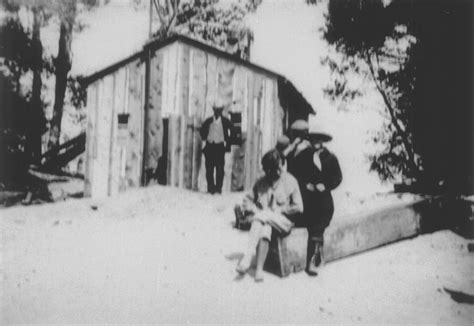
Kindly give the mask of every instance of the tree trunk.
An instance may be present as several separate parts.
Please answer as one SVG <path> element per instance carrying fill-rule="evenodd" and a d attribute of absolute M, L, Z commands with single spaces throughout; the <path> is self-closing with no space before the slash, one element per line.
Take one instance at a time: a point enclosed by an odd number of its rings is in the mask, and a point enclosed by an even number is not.
<path fill-rule="evenodd" d="M 402 128 L 399 120 L 396 115 L 395 110 L 392 105 L 388 97 L 383 88 L 379 82 L 373 66 L 372 61 L 370 54 L 367 52 L 364 54 L 366 55 L 365 60 L 368 66 L 376 87 L 378 91 L 381 95 L 391 119 L 391 123 L 396 129 L 398 133 L 402 138 L 402 141 L 404 145 L 407 156 L 407 162 L 413 175 L 417 178 L 419 178 L 420 171 L 418 166 L 416 162 L 415 156 L 412 145 L 408 138 L 407 131 Z"/>
<path fill-rule="evenodd" d="M 53 110 L 53 114 L 50 127 L 50 135 L 48 145 L 49 149 L 59 145 L 61 130 L 61 123 L 63 111 L 65 94 L 67 85 L 67 77 L 72 65 L 71 50 L 72 33 L 75 17 L 75 9 L 72 5 L 67 13 L 61 20 L 59 41 L 58 54 L 55 63 L 56 72 L 55 99 Z"/>
<path fill-rule="evenodd" d="M 31 111 L 29 114 L 29 122 L 25 150 L 28 157 L 31 161 L 31 163 L 39 163 L 41 155 L 41 136 L 44 120 L 44 115 L 42 107 L 41 93 L 42 83 L 42 79 L 41 75 L 42 71 L 42 64 L 43 62 L 42 57 L 43 51 L 40 36 L 40 32 L 42 20 L 42 11 L 36 8 L 33 11 L 34 20 L 33 21 L 33 27 L 32 40 L 34 56 L 33 75 L 31 107 L 30 105 Z"/>

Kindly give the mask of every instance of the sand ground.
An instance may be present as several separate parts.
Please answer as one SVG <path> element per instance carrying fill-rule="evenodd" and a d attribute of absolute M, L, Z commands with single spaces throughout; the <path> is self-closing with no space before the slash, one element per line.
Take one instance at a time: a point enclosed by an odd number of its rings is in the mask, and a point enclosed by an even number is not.
<path fill-rule="evenodd" d="M 237 278 L 234 269 L 246 243 L 246 233 L 233 229 L 232 205 L 242 195 L 228 194 L 220 197 L 156 186 L 101 200 L 84 199 L 37 206 L 8 208 L 0 211 L 2 306 L 0 323 L 192 323 L 405 323 L 472 324 L 474 320 L 474 306 L 453 301 L 444 288 L 474 293 L 474 258 L 467 248 L 468 241 L 449 231 L 444 231 L 418 237 L 327 264 L 317 278 L 310 278 L 304 273 L 293 274 L 283 279 L 265 272 L 264 283 L 256 284 L 250 275 L 242 279 Z"/>

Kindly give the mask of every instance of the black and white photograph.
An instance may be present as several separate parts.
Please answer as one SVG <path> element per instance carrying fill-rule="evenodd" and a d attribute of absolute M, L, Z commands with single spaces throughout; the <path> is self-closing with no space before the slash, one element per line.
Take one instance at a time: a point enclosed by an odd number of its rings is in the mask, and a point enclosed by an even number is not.
<path fill-rule="evenodd" d="M 53 325 L 188 324 L 385 325 L 389 324 L 474 325 L 474 93 L 473 74 L 474 2 L 470 0 L 0 0 L 0 325 L 36 324 Z"/>

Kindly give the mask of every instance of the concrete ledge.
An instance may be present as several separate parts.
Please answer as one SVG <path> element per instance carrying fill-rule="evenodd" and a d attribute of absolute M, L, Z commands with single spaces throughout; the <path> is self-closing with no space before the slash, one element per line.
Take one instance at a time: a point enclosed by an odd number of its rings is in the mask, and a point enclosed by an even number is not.
<path fill-rule="evenodd" d="M 332 225 L 325 232 L 324 261 L 329 262 L 397 241 L 403 239 L 415 236 L 420 233 L 420 226 L 421 216 L 430 210 L 433 203 L 429 200 L 421 200 L 408 204 L 400 204 L 369 213 L 362 213 L 343 219 L 341 223 Z M 286 237 L 274 236 L 271 241 L 269 254 L 265 266 L 266 270 L 280 276 L 286 276 L 293 272 L 297 272 L 305 269 L 306 259 L 307 231 L 303 228 L 296 228 Z"/>
<path fill-rule="evenodd" d="M 427 200 L 423 200 L 408 204 L 397 205 L 370 213 L 360 214 L 351 218 L 344 218 L 347 222 L 331 226 L 326 231 L 325 235 L 324 258 L 325 262 L 331 261 L 355 254 L 384 245 L 403 239 L 415 236 L 420 232 L 420 226 L 421 216 L 428 204 Z"/>

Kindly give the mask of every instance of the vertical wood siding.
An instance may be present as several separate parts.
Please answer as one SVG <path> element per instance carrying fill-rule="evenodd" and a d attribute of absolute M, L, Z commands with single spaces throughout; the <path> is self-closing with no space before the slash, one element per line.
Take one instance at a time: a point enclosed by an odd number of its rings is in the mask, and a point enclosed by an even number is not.
<path fill-rule="evenodd" d="M 92 196 L 92 184 L 94 183 L 93 174 L 93 166 L 94 162 L 92 153 L 93 151 L 93 145 L 96 139 L 95 130 L 96 119 L 95 118 L 97 111 L 97 94 L 98 82 L 92 84 L 88 87 L 87 96 L 87 122 L 86 137 L 85 160 L 85 183 L 84 196 Z"/>
<path fill-rule="evenodd" d="M 127 69 L 121 69 L 114 74 L 114 98 L 112 110 L 111 136 L 112 140 L 111 147 L 110 163 L 109 182 L 109 195 L 116 195 L 120 190 L 120 179 L 122 167 L 121 152 L 125 150 L 125 146 L 118 141 L 118 114 L 125 112 L 126 99 L 124 90 L 127 76 Z"/>
<path fill-rule="evenodd" d="M 147 147 L 145 151 L 145 169 L 151 173 L 155 173 L 158 167 L 159 162 L 162 157 L 162 147 L 163 131 L 162 118 L 163 78 L 163 73 L 164 55 L 162 50 L 154 53 L 150 59 L 150 66 L 149 95 L 147 108 L 147 120 L 145 123 L 147 142 L 146 140 Z"/>
<path fill-rule="evenodd" d="M 97 136 L 93 156 L 93 176 L 94 182 L 92 185 L 92 197 L 101 197 L 109 195 L 109 184 L 111 137 L 111 132 L 112 116 L 110 111 L 113 106 L 113 75 L 108 75 L 99 82 L 98 89 L 97 115 L 96 126 L 95 125 Z"/>
<path fill-rule="evenodd" d="M 243 140 L 241 145 L 233 145 L 230 153 L 226 153 L 225 177 L 223 191 L 232 191 L 249 189 L 261 173 L 260 161 L 263 153 L 274 147 L 278 136 L 282 133 L 284 112 L 279 102 L 276 77 L 264 74 L 186 44 L 177 42 L 152 53 L 149 64 L 149 85 L 145 85 L 145 63 L 139 60 L 132 62 L 89 86 L 88 91 L 88 122 L 87 127 L 85 193 L 94 197 L 115 194 L 127 188 L 139 186 L 142 174 L 151 175 L 161 174 L 168 185 L 197 190 L 206 190 L 205 166 L 199 129 L 204 119 L 212 115 L 212 107 L 216 100 L 221 100 L 228 104 L 225 113 L 238 112 L 242 113 L 242 124 Z M 128 129 L 125 141 L 119 137 L 117 117 L 118 113 L 129 113 Z M 166 134 L 163 126 L 165 119 L 167 124 Z"/>
<path fill-rule="evenodd" d="M 128 124 L 128 139 L 126 161 L 126 171 L 125 175 L 127 187 L 136 187 L 140 185 L 142 165 L 143 141 L 144 136 L 143 117 L 145 91 L 144 87 L 145 83 L 145 64 L 138 62 L 130 64 L 129 81 L 129 88 L 128 113 L 130 114 Z"/>

